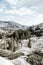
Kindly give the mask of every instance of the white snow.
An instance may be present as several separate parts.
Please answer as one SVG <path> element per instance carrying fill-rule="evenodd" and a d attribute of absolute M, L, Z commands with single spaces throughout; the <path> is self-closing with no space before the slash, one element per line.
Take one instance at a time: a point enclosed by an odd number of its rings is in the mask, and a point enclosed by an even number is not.
<path fill-rule="evenodd" d="M 25 55 L 29 55 L 29 54 L 33 53 L 32 49 L 27 47 L 22 47 L 18 49 L 19 52 L 23 52 Z"/>
<path fill-rule="evenodd" d="M 35 37 L 31 38 L 31 47 L 34 48 L 43 48 L 43 37 L 37 38 L 39 37 Z"/>
<path fill-rule="evenodd" d="M 13 65 L 10 61 L 4 58 L 0 57 L 0 65 Z"/>
<path fill-rule="evenodd" d="M 19 57 L 20 58 L 15 59 L 11 61 L 14 65 L 31 65 L 28 63 L 23 59 Z"/>

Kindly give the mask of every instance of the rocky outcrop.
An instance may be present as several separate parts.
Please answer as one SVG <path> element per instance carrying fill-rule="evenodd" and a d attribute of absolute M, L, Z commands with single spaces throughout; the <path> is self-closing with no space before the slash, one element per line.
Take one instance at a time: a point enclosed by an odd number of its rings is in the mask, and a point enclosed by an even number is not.
<path fill-rule="evenodd" d="M 42 59 L 39 55 L 35 54 L 33 54 L 29 56 L 27 60 L 28 63 L 31 63 L 31 65 L 42 65 Z"/>
<path fill-rule="evenodd" d="M 0 49 L 0 56 L 5 57 L 7 57 L 9 59 L 14 59 L 23 55 L 25 54 L 21 52 L 10 52 L 12 51 Z"/>

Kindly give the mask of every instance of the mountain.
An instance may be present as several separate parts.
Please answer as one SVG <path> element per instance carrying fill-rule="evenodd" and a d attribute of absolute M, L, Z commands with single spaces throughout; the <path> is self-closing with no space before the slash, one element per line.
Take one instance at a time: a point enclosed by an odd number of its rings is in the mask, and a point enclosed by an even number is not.
<path fill-rule="evenodd" d="M 43 36 L 43 23 L 40 23 L 40 24 L 29 27 L 29 31 L 30 30 L 32 35 L 41 36 Z"/>
<path fill-rule="evenodd" d="M 43 29 L 43 23 L 37 24 L 37 25 L 31 26 L 31 28 L 35 30 L 38 26 L 40 29 Z M 30 28 L 30 27 L 29 28 Z"/>
<path fill-rule="evenodd" d="M 12 21 L 0 21 L 0 28 L 4 28 L 8 29 L 6 28 L 11 29 L 17 30 L 20 29 L 26 29 L 28 27 L 25 26 Z"/>

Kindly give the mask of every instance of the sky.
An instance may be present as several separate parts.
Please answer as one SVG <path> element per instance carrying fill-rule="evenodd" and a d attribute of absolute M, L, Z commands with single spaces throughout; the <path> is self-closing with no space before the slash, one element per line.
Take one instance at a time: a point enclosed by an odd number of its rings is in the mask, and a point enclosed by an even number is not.
<path fill-rule="evenodd" d="M 43 0 L 0 0 L 0 21 L 13 21 L 19 23 L 23 25 L 29 25 L 27 26 L 35 25 L 41 23 L 43 23 Z"/>

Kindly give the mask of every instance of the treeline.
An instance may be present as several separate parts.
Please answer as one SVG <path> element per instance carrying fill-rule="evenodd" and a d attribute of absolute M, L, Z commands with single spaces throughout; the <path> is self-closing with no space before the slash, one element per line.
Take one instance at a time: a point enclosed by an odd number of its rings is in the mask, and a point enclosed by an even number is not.
<path fill-rule="evenodd" d="M 31 34 L 32 33 L 28 30 L 15 30 L 17 31 L 13 32 L 12 37 L 13 35 L 14 39 L 18 39 L 16 40 L 21 39 L 26 39 L 30 38 Z"/>
<path fill-rule="evenodd" d="M 42 36 L 43 30 L 39 28 L 41 27 L 38 26 L 34 28 L 31 27 L 28 29 L 31 33 L 31 35 L 35 35 L 39 37 Z"/>

